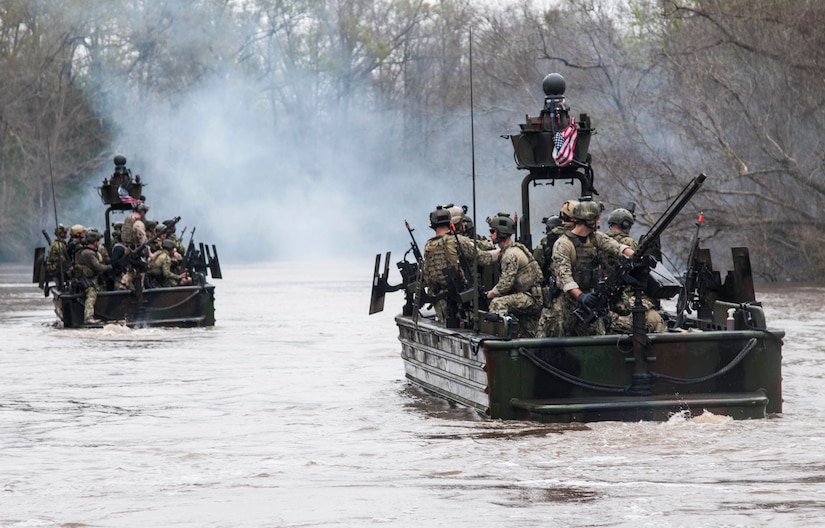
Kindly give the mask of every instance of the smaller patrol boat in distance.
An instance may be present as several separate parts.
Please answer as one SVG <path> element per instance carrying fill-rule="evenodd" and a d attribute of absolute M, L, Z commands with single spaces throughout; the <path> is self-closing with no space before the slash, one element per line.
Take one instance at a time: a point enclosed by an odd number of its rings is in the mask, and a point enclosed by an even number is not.
<path fill-rule="evenodd" d="M 403 282 L 393 286 L 388 283 L 390 252 L 386 253 L 382 272 L 381 255 L 376 255 L 369 314 L 383 310 L 385 293 L 403 290 L 406 300 L 401 314 L 395 316 L 407 380 L 428 392 L 469 407 L 489 418 L 559 422 L 666 420 L 677 413 L 688 416 L 710 412 L 739 419 L 755 419 L 782 412 L 781 348 L 785 332 L 768 326 L 761 303 L 756 300 L 747 247 L 732 247 L 733 268 L 722 282 L 720 272 L 714 270 L 709 249 L 700 248 L 698 231 L 681 281 L 674 278 L 656 260 L 660 236 L 707 178 L 701 174 L 687 185 L 639 244 L 636 254 L 598 285 L 599 308 L 576 311 L 580 320 L 606 316 L 610 304 L 623 289 L 632 287 L 637 301 L 632 310 L 632 333 L 568 337 L 522 338 L 516 317 L 480 311 L 477 283 L 489 290 L 493 285 L 490 270 L 482 270 L 466 285 L 453 280 L 446 297 L 463 317 L 447 319 L 449 325 L 420 308 L 437 300 L 423 292 L 421 273 L 422 256 L 415 239 L 397 266 Z M 557 73 L 544 78 L 545 105 L 538 116 L 527 117 L 519 132 L 510 136 L 518 169 L 528 171 L 521 184 L 522 208 L 518 240 L 532 249 L 530 226 L 530 188 L 539 180 L 579 182 L 583 201 L 596 194 L 589 146 L 592 130 L 589 116 L 582 113 L 574 124 L 564 103 L 565 80 Z M 668 330 L 647 334 L 642 296 L 660 300 L 678 297 L 675 313 L 659 310 Z M 572 162 L 562 167 L 553 158 L 554 136 L 569 126 L 575 126 L 578 137 Z"/>
<path fill-rule="evenodd" d="M 51 294 L 55 309 L 63 328 L 78 328 L 99 327 L 106 324 L 118 324 L 133 327 L 186 327 L 215 326 L 215 286 L 207 281 L 207 276 L 217 279 L 222 278 L 217 249 L 194 241 L 195 227 L 189 234 L 188 244 L 176 269 L 188 277 L 185 284 L 164 288 L 148 277 L 147 249 L 159 238 L 165 238 L 174 233 L 180 216 L 157 224 L 157 230 L 145 243 L 129 248 L 124 256 L 111 260 L 112 272 L 99 277 L 102 291 L 98 291 L 94 307 L 94 323 L 88 323 L 84 317 L 85 289 L 72 264 L 62 257 L 47 270 L 48 248 L 39 247 L 34 250 L 33 282 L 38 283 L 46 296 Z M 101 244 L 112 256 L 115 243 L 111 213 L 115 211 L 128 215 L 144 201 L 143 188 L 146 184 L 139 175 L 132 176 L 125 157 L 117 154 L 114 159 L 115 169 L 111 177 L 104 179 L 98 190 L 102 203 L 106 206 Z M 127 271 L 133 275 L 130 289 L 118 288 L 118 275 Z M 42 232 L 50 246 L 51 242 L 45 228 Z"/>

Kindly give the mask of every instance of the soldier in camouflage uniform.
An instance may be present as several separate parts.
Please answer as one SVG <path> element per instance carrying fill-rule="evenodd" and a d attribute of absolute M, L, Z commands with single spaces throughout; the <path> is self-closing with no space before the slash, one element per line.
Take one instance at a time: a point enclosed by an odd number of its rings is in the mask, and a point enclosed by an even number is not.
<path fill-rule="evenodd" d="M 542 296 L 541 289 L 542 275 L 540 267 L 528 249 L 522 243 L 513 241 L 511 236 L 515 234 L 515 222 L 507 213 L 498 213 L 498 215 L 488 220 L 491 236 L 501 249 L 500 262 L 500 278 L 494 288 L 488 292 L 488 298 L 491 299 L 489 311 L 505 315 L 514 315 L 518 320 L 522 337 L 535 337 L 542 306 Z"/>
<path fill-rule="evenodd" d="M 459 231 L 465 236 L 475 241 L 479 249 L 487 251 L 495 249 L 495 245 L 482 235 L 476 233 L 473 218 L 465 213 L 462 217 L 461 223 L 463 231 Z"/>
<path fill-rule="evenodd" d="M 148 273 L 160 287 L 173 287 L 182 284 L 187 284 L 190 282 L 187 278 L 185 273 L 176 273 L 172 271 L 173 255 L 176 247 L 174 241 L 168 239 L 164 239 L 161 245 L 162 249 L 157 252 L 148 269 Z"/>
<path fill-rule="evenodd" d="M 579 202 L 575 200 L 567 200 L 562 205 L 558 215 L 543 219 L 546 226 L 546 233 L 534 250 L 533 254 L 542 271 L 543 277 L 542 287 L 543 299 L 543 306 L 539 322 L 537 337 L 544 337 L 547 329 L 550 324 L 550 319 L 554 317 L 553 302 L 561 292 L 553 277 L 551 268 L 552 262 L 552 251 L 556 240 L 565 232 L 573 228 L 575 224 L 572 214 L 575 207 Z"/>
<path fill-rule="evenodd" d="M 55 229 L 55 238 L 50 246 L 46 260 L 46 282 L 50 279 L 63 280 L 67 279 L 71 264 L 68 254 L 66 239 L 68 235 L 68 228 L 60 223 Z"/>
<path fill-rule="evenodd" d="M 609 332 L 614 333 L 632 333 L 632 316 L 631 309 L 635 303 L 635 296 L 633 290 L 630 286 L 622 293 L 622 298 L 610 307 L 609 321 Z M 621 244 L 626 245 L 635 251 L 638 246 L 637 242 L 628 234 L 635 221 L 632 211 L 622 208 L 618 208 L 611 212 L 608 218 L 609 230 L 606 234 Z M 646 326 L 647 332 L 664 332 L 666 327 L 662 318 L 653 302 L 648 297 L 642 297 L 642 303 L 646 310 Z M 619 257 L 612 255 L 605 255 L 605 268 L 607 276 L 619 266 Z"/>
<path fill-rule="evenodd" d="M 100 243 L 101 235 L 97 230 L 89 229 L 82 241 L 83 245 L 78 250 L 75 255 L 74 270 L 75 280 L 85 292 L 84 313 L 84 324 L 97 324 L 101 322 L 94 318 L 94 309 L 98 291 L 102 289 L 101 274 L 112 271 L 111 265 L 105 265 L 99 260 L 98 247 Z"/>
<path fill-rule="evenodd" d="M 145 216 L 150 207 L 144 203 L 138 203 L 134 208 L 134 213 L 126 217 L 121 228 L 121 240 L 127 249 L 126 254 L 148 241 Z M 118 285 L 118 289 L 134 289 L 133 281 L 136 275 L 136 271 L 132 265 L 128 265 L 122 276 Z"/>
<path fill-rule="evenodd" d="M 604 234 L 596 230 L 601 212 L 601 207 L 593 201 L 583 201 L 576 206 L 573 212 L 576 226 L 559 237 L 554 246 L 552 261 L 552 270 L 556 281 L 563 292 L 554 302 L 554 316 L 548 322 L 548 327 L 544 329 L 545 335 L 555 337 L 601 335 L 605 333 L 604 322 L 599 318 L 589 325 L 583 324 L 573 313 L 581 303 L 593 309 L 599 301 L 593 290 L 604 276 L 602 267 L 604 255 L 608 254 L 631 256 L 634 251 L 627 245 L 621 244 Z"/>
<path fill-rule="evenodd" d="M 545 219 L 546 233 L 534 250 L 533 255 L 541 268 L 546 283 L 552 275 L 551 272 L 552 254 L 553 246 L 560 235 L 566 231 L 573 228 L 575 224 L 572 215 L 573 210 L 579 202 L 575 200 L 567 200 L 562 205 L 558 216 L 553 216 Z"/>
<path fill-rule="evenodd" d="M 471 266 L 474 259 L 481 265 L 491 265 L 499 251 L 494 249 L 489 251 L 477 250 L 475 244 L 469 239 L 451 231 L 452 217 L 450 210 L 439 206 L 430 215 L 430 226 L 435 232 L 435 236 L 426 242 L 423 256 L 422 275 L 428 294 L 434 296 L 450 290 L 451 285 L 448 273 L 451 269 L 464 284 L 471 284 L 473 279 L 464 275 L 459 259 L 458 243 L 464 258 Z M 448 297 L 435 303 L 434 307 L 439 320 L 447 322 L 451 325 L 456 324 L 461 308 L 455 299 Z"/>
<path fill-rule="evenodd" d="M 80 224 L 74 224 L 71 228 L 69 233 L 70 237 L 67 243 L 67 252 L 70 262 L 74 262 L 75 255 L 77 251 L 82 245 L 82 241 L 86 233 L 86 228 Z"/>

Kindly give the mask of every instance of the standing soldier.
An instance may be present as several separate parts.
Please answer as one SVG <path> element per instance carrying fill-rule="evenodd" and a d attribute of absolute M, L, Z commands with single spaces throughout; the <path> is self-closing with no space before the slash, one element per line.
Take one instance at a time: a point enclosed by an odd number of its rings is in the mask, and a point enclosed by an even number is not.
<path fill-rule="evenodd" d="M 98 247 L 100 243 L 101 235 L 97 230 L 90 229 L 82 241 L 83 245 L 77 252 L 75 256 L 75 279 L 85 291 L 84 324 L 98 324 L 102 322 L 94 318 L 94 309 L 98 291 L 102 290 L 100 274 L 111 271 L 111 266 L 102 264 L 98 255 Z"/>
<path fill-rule="evenodd" d="M 475 257 L 480 265 L 491 265 L 498 254 L 498 250 L 478 251 L 472 240 L 451 231 L 452 214 L 450 210 L 439 206 L 430 215 L 430 226 L 435 232 L 435 236 L 426 242 L 423 256 L 422 275 L 424 284 L 427 288 L 428 294 L 434 296 L 449 291 L 452 283 L 448 275 L 458 278 L 464 284 L 472 284 L 473 277 L 466 277 L 460 261 L 459 249 L 467 263 L 472 263 Z M 457 326 L 461 307 L 456 299 L 447 297 L 434 303 L 437 317 L 449 326 Z"/>
<path fill-rule="evenodd" d="M 146 242 L 148 238 L 145 222 L 145 216 L 149 209 L 149 206 L 143 203 L 140 203 L 135 206 L 133 214 L 126 217 L 121 228 L 121 239 L 126 246 L 133 248 Z"/>
<path fill-rule="evenodd" d="M 86 229 L 82 224 L 74 224 L 70 230 L 70 238 L 67 244 L 67 252 L 70 262 L 74 261 L 76 251 L 81 247 L 83 238 L 85 237 Z"/>
<path fill-rule="evenodd" d="M 580 303 L 592 309 L 598 304 L 598 297 L 592 292 L 604 276 L 603 265 L 603 255 L 632 256 L 633 250 L 627 245 L 621 244 L 604 234 L 596 231 L 602 208 L 593 201 L 582 201 L 573 209 L 574 227 L 559 237 L 554 246 L 552 261 L 552 270 L 556 282 L 563 292 L 553 303 L 554 316 L 548 320 L 548 327 L 544 329 L 546 335 L 552 337 L 603 335 L 605 330 L 603 321 L 598 317 L 593 323 L 586 325 L 577 318 L 574 312 Z"/>
<path fill-rule="evenodd" d="M 55 238 L 50 246 L 46 261 L 46 281 L 53 279 L 60 281 L 68 279 L 68 273 L 71 267 L 71 260 L 69 259 L 66 240 L 68 235 L 68 228 L 60 223 L 55 229 Z"/>
<path fill-rule="evenodd" d="M 533 254 L 541 269 L 546 283 L 552 275 L 551 268 L 553 246 L 561 234 L 568 230 L 573 228 L 575 224 L 572 215 L 574 208 L 579 202 L 575 200 L 567 200 L 562 204 L 558 216 L 552 216 L 544 220 L 547 227 L 546 234 L 541 240 L 534 250 Z"/>
<path fill-rule="evenodd" d="M 606 234 L 621 244 L 625 244 L 635 251 L 639 245 L 629 234 L 631 228 L 636 221 L 630 209 L 618 208 L 611 212 L 608 218 L 609 230 Z M 633 288 L 629 287 L 623 293 L 621 299 L 610 307 L 610 332 L 615 333 L 619 332 L 632 333 L 632 316 L 631 309 L 635 303 Z M 666 328 L 662 318 L 653 302 L 648 297 L 642 297 L 642 303 L 646 310 L 646 326 L 647 332 L 664 332 Z M 605 267 L 607 276 L 620 265 L 618 257 L 607 255 L 605 259 Z"/>
<path fill-rule="evenodd" d="M 148 239 L 146 229 L 145 220 L 145 216 L 149 209 L 149 206 L 143 203 L 139 203 L 135 206 L 133 215 L 127 216 L 123 223 L 121 230 L 121 239 L 126 248 L 128 254 L 138 246 L 146 243 Z M 133 265 L 129 265 L 123 274 L 119 284 L 118 289 L 132 289 L 135 275 L 136 273 Z"/>
<path fill-rule="evenodd" d="M 541 282 L 542 278 L 541 269 L 531 253 L 523 244 L 513 241 L 511 237 L 515 234 L 515 221 L 506 213 L 498 213 L 498 215 L 488 220 L 491 236 L 502 252 L 499 259 L 501 272 L 499 280 L 493 289 L 488 292 L 488 298 L 491 299 L 489 311 L 507 315 L 513 315 L 518 318 L 519 326 L 524 337 L 535 337 L 542 306 Z"/>

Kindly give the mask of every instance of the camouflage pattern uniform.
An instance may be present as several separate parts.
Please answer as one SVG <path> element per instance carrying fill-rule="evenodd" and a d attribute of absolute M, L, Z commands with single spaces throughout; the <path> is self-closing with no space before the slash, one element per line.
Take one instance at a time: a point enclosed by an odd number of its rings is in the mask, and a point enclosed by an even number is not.
<path fill-rule="evenodd" d="M 513 315 L 518 318 L 520 331 L 524 337 L 535 337 L 542 306 L 542 296 L 541 292 L 542 272 L 534 257 L 524 245 L 519 242 L 515 242 L 501 250 L 500 259 L 501 274 L 498 282 L 492 291 L 495 295 L 490 302 L 489 311 L 506 315 Z"/>
<path fill-rule="evenodd" d="M 533 255 L 540 267 L 545 281 L 552 275 L 551 270 L 553 247 L 556 241 L 562 234 L 570 229 L 570 227 L 561 225 L 552 229 L 551 232 L 544 236 L 534 250 Z"/>
<path fill-rule="evenodd" d="M 121 238 L 124 244 L 127 246 L 135 247 L 144 243 L 148 240 L 146 226 L 144 220 L 138 217 L 133 214 L 127 217 L 124 221 L 121 232 Z"/>
<path fill-rule="evenodd" d="M 70 268 L 70 262 L 67 249 L 67 243 L 63 240 L 55 239 L 50 246 L 46 261 L 46 265 L 47 277 L 54 277 L 60 279 L 60 269 L 62 265 L 65 274 L 64 278 L 68 278 L 68 271 Z"/>
<path fill-rule="evenodd" d="M 125 218 L 121 231 L 121 241 L 127 248 L 127 253 L 129 253 L 137 247 L 148 241 L 144 220 L 135 213 Z M 127 265 L 118 285 L 118 289 L 134 289 L 133 281 L 136 275 L 136 271 L 132 265 Z"/>
<path fill-rule="evenodd" d="M 161 287 L 173 287 L 179 285 L 179 279 L 178 275 L 171 271 L 172 258 L 166 250 L 160 250 L 152 261 L 148 270 L 149 275 L 153 277 Z"/>
<path fill-rule="evenodd" d="M 448 277 L 444 272 L 445 268 L 451 268 L 457 271 L 462 279 L 466 282 L 473 279 L 465 277 L 460 264 L 456 243 L 456 239 L 459 241 L 464 257 L 471 266 L 476 254 L 478 265 L 489 265 L 493 263 L 493 255 L 487 251 L 477 251 L 474 242 L 465 236 L 447 233 L 436 236 L 427 241 L 423 254 L 424 260 L 422 267 L 422 277 L 428 293 L 433 296 L 448 290 Z M 435 304 L 436 315 L 444 322 L 448 301 L 444 299 Z"/>
<path fill-rule="evenodd" d="M 100 260 L 103 264 L 111 264 L 111 259 L 108 250 L 104 244 L 101 244 L 98 248 L 98 252 Z"/>
<path fill-rule="evenodd" d="M 89 322 L 94 319 L 94 308 L 97 296 L 97 292 L 102 290 L 101 284 L 100 275 L 105 272 L 111 271 L 111 266 L 103 264 L 100 260 L 96 249 L 88 246 L 83 246 L 77 252 L 75 256 L 75 277 L 81 284 L 85 286 L 84 321 Z"/>
<path fill-rule="evenodd" d="M 606 332 L 601 318 L 588 325 L 583 324 L 574 313 L 580 304 L 568 292 L 576 288 L 580 289 L 585 293 L 592 292 L 604 275 L 602 268 L 603 255 L 612 254 L 619 255 L 627 248 L 599 231 L 592 232 L 588 237 L 580 237 L 568 231 L 556 241 L 553 252 L 552 269 L 555 280 L 564 293 L 556 298 L 553 305 L 553 316 L 547 322 L 547 326 L 543 329 L 546 336 L 555 337 L 602 335 Z"/>
<path fill-rule="evenodd" d="M 632 314 L 631 310 L 635 303 L 635 297 L 632 286 L 624 290 L 620 299 L 610 307 L 609 322 L 609 333 L 632 333 Z M 648 297 L 642 297 L 642 303 L 646 310 L 646 329 L 648 333 L 659 333 L 666 331 L 666 326 L 654 303 Z M 621 244 L 627 245 L 635 251 L 638 245 L 630 235 L 620 231 L 611 231 L 606 234 Z M 618 256 L 610 255 L 605 257 L 605 268 L 608 275 L 619 266 Z"/>

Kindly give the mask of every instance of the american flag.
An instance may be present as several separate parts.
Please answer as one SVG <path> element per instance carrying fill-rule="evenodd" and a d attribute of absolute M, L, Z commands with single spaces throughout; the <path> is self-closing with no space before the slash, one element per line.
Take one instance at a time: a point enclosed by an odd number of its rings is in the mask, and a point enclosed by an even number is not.
<path fill-rule="evenodd" d="M 570 124 L 562 130 L 554 134 L 554 147 L 552 156 L 558 167 L 564 167 L 570 165 L 574 158 L 577 136 L 577 128 L 574 122 L 571 120 Z"/>
<path fill-rule="evenodd" d="M 124 187 L 120 186 L 118 190 L 118 195 L 121 203 L 125 203 L 130 205 L 134 208 L 137 204 L 141 203 L 141 200 L 133 198 Z"/>

